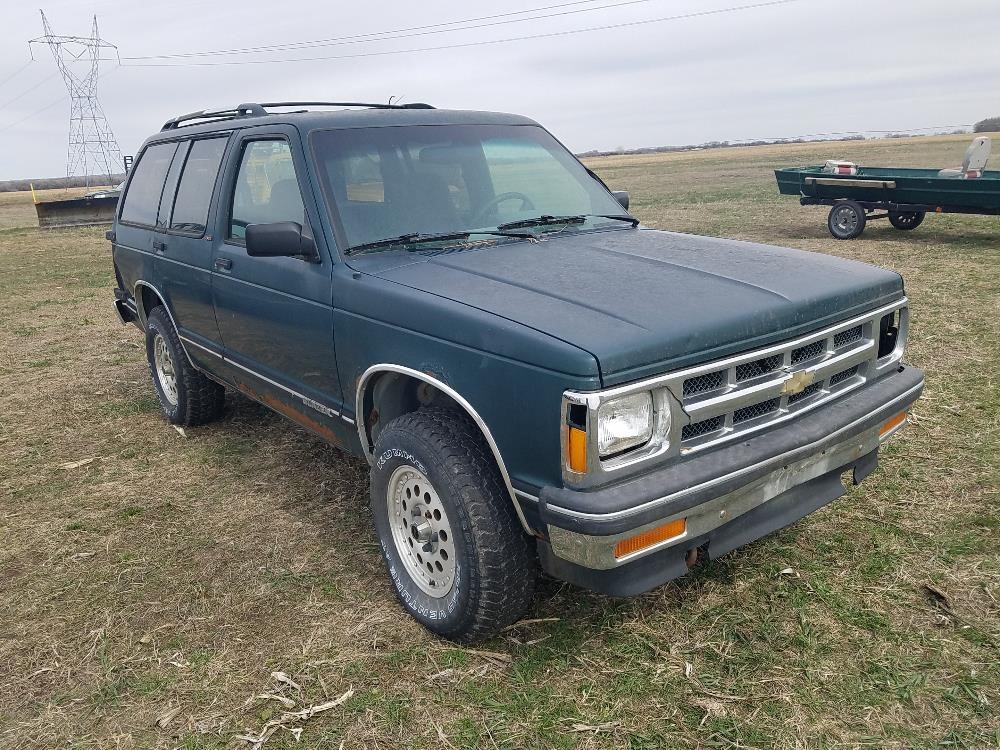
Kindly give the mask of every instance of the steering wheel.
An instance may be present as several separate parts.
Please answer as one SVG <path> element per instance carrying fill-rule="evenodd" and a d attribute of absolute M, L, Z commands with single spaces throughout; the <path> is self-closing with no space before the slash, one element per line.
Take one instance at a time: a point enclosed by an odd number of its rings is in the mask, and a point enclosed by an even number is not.
<path fill-rule="evenodd" d="M 529 197 L 520 192 L 513 191 L 499 194 L 487 202 L 479 211 L 473 220 L 473 224 L 477 226 L 481 223 L 485 222 L 486 218 L 494 212 L 500 204 L 509 200 L 521 200 L 521 205 L 520 210 L 535 210 L 535 206 Z"/>

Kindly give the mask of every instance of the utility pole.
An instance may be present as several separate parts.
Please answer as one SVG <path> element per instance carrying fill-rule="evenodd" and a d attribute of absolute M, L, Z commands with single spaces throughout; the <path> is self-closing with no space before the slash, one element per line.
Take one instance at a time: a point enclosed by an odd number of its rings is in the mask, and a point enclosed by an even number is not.
<path fill-rule="evenodd" d="M 94 176 L 106 176 L 106 184 L 112 184 L 112 176 L 126 170 L 119 147 L 98 99 L 97 86 L 100 73 L 99 66 L 104 50 L 111 50 L 117 59 L 117 47 L 100 39 L 96 14 L 93 19 L 93 25 L 90 37 L 55 35 L 44 13 L 40 10 L 44 36 L 29 41 L 29 51 L 36 44 L 48 44 L 70 95 L 71 105 L 66 175 L 86 177 L 88 188 Z"/>

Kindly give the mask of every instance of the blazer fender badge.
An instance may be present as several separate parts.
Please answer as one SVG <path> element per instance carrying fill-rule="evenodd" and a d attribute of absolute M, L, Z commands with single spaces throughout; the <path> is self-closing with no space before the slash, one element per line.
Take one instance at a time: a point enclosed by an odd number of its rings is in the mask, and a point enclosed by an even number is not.
<path fill-rule="evenodd" d="M 810 371 L 803 370 L 793 373 L 784 383 L 782 389 L 782 394 L 790 396 L 798 394 L 815 381 L 815 373 Z"/>

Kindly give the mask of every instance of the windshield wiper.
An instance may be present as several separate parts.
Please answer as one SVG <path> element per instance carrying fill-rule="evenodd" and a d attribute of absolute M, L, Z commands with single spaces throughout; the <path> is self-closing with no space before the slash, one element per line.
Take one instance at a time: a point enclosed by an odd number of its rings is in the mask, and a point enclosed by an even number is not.
<path fill-rule="evenodd" d="M 542 215 L 538 217 L 508 222 L 498 226 L 497 230 L 505 230 L 534 227 L 539 226 L 572 224 L 577 224 L 586 222 L 586 215 L 564 216 Z"/>
<path fill-rule="evenodd" d="M 561 216 L 543 215 L 533 218 L 509 222 L 498 226 L 498 230 L 504 230 L 526 228 L 541 226 L 579 224 L 583 223 L 589 218 L 600 218 L 628 222 L 634 227 L 638 226 L 640 220 L 628 215 L 607 215 L 586 214 L 582 215 Z"/>
<path fill-rule="evenodd" d="M 597 218 L 605 218 L 605 219 L 621 221 L 630 223 L 633 228 L 639 226 L 640 221 L 634 217 L 629 215 L 591 215 Z"/>
<path fill-rule="evenodd" d="M 508 237 L 520 239 L 533 239 L 533 235 L 526 233 L 515 233 L 503 231 L 501 227 L 496 230 L 469 230 L 445 233 L 410 233 L 351 246 L 345 249 L 345 256 L 368 250 L 399 245 L 410 246 L 427 242 L 467 239 L 473 235 L 481 234 L 495 236 Z"/>

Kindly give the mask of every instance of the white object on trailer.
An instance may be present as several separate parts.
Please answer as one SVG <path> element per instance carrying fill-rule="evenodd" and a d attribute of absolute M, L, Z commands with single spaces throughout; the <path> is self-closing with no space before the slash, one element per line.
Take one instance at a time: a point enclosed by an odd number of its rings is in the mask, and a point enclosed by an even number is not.
<path fill-rule="evenodd" d="M 832 160 L 827 160 L 823 169 L 826 173 L 846 175 L 856 175 L 858 172 L 858 168 L 853 162 Z"/>
<path fill-rule="evenodd" d="M 944 169 L 939 171 L 938 176 L 943 177 L 964 178 L 968 179 L 981 177 L 982 172 L 985 168 L 990 157 L 991 149 L 991 139 L 986 136 L 977 136 L 966 150 L 961 168 L 955 169 Z"/>

